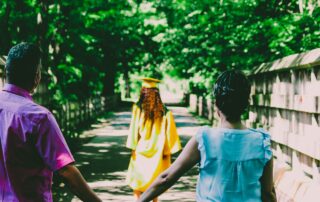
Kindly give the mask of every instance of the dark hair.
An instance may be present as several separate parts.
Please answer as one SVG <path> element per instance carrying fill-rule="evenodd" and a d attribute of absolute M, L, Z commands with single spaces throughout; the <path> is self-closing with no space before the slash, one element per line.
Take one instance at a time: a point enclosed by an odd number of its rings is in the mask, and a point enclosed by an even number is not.
<path fill-rule="evenodd" d="M 38 68 L 40 62 L 41 54 L 39 47 L 29 43 L 24 42 L 17 45 L 11 48 L 8 55 L 6 62 L 6 76 L 9 83 L 17 85 L 25 88 L 30 89 L 34 86 L 34 81 Z"/>
<path fill-rule="evenodd" d="M 235 70 L 227 70 L 219 75 L 214 86 L 214 93 L 216 105 L 221 112 L 225 115 L 227 120 L 231 122 L 240 121 L 241 116 L 249 105 L 250 88 L 250 84 L 248 78 L 241 71 Z"/>

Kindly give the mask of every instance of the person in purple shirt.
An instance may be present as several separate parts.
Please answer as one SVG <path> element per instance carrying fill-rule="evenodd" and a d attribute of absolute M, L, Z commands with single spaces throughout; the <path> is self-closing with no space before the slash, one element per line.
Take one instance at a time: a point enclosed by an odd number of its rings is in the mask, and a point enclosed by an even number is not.
<path fill-rule="evenodd" d="M 52 176 L 55 171 L 61 176 L 74 194 L 78 196 L 81 200 L 90 202 L 101 201 L 93 191 L 89 187 L 78 169 L 73 165 L 74 159 L 69 149 L 58 125 L 53 115 L 45 108 L 33 102 L 31 95 L 40 82 L 41 76 L 41 61 L 40 57 L 41 53 L 37 46 L 27 43 L 22 43 L 13 47 L 9 52 L 6 64 L 6 83 L 0 94 L 0 202 L 52 202 L 52 196 L 51 188 L 52 184 Z"/>

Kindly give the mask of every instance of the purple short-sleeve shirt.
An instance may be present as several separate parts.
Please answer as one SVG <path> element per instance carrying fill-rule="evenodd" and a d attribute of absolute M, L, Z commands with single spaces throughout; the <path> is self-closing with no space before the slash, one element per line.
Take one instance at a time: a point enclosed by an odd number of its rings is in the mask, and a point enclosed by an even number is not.
<path fill-rule="evenodd" d="M 53 115 L 45 108 L 33 102 L 29 93 L 23 89 L 11 84 L 6 84 L 0 94 L 0 201 L 13 202 L 27 202 L 31 201 L 48 202 L 52 202 L 52 196 L 51 189 L 53 172 L 73 162 L 74 159 L 69 149 L 58 125 Z"/>

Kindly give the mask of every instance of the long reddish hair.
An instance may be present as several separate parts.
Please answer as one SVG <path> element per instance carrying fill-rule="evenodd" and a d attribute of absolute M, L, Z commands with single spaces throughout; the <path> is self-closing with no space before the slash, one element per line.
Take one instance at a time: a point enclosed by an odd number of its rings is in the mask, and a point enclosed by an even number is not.
<path fill-rule="evenodd" d="M 150 119 L 151 120 L 156 120 L 162 118 L 165 114 L 165 107 L 162 101 L 160 96 L 159 89 L 157 88 L 148 88 L 142 87 L 140 94 L 140 98 L 139 99 L 138 104 L 141 108 L 144 113 L 145 119 L 146 120 Z"/>

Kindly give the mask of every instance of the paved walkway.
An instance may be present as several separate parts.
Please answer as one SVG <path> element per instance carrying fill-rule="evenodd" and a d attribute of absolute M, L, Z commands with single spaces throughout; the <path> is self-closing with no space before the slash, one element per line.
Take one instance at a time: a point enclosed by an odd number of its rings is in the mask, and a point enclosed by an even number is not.
<path fill-rule="evenodd" d="M 74 156 L 77 162 L 77 165 L 90 185 L 99 195 L 104 201 L 127 202 L 133 202 L 132 191 L 125 183 L 125 177 L 130 156 L 130 150 L 125 148 L 125 144 L 132 112 L 128 110 L 124 110 L 115 113 L 108 118 L 99 120 L 99 124 L 95 124 L 93 130 L 85 131 L 83 135 L 88 136 L 92 135 L 94 138 L 83 146 Z M 195 201 L 195 188 L 197 177 L 197 168 L 195 167 L 180 179 L 178 183 L 160 197 L 161 202 L 177 201 L 182 202 L 190 202 Z M 174 114 L 178 129 L 183 145 L 185 145 L 189 138 L 195 134 L 200 125 L 200 123 L 188 113 L 186 108 L 180 107 L 170 107 Z M 75 202 L 80 201 L 64 188 L 62 183 L 57 182 L 54 189 L 54 201 L 70 201 Z"/>

